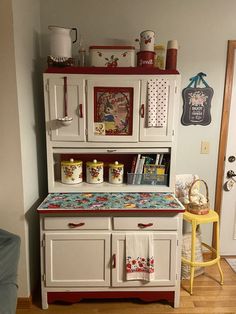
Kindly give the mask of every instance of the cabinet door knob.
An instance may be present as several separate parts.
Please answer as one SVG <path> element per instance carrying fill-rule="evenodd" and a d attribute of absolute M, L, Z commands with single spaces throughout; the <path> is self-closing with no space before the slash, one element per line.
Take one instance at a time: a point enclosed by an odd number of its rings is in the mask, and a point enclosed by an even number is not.
<path fill-rule="evenodd" d="M 83 118 L 83 105 L 81 104 L 79 104 L 79 114 L 80 118 Z"/>
<path fill-rule="evenodd" d="M 73 228 L 80 227 L 86 224 L 82 222 L 80 223 L 68 223 L 68 227 Z"/>
<path fill-rule="evenodd" d="M 145 228 L 153 226 L 153 223 L 148 223 L 146 224 L 142 223 L 138 223 L 138 227 L 141 228 Z"/>
<path fill-rule="evenodd" d="M 142 104 L 140 110 L 141 119 L 142 118 L 144 118 L 144 104 Z"/>
<path fill-rule="evenodd" d="M 113 254 L 112 258 L 113 262 L 112 267 L 115 268 L 116 268 L 116 254 Z"/>

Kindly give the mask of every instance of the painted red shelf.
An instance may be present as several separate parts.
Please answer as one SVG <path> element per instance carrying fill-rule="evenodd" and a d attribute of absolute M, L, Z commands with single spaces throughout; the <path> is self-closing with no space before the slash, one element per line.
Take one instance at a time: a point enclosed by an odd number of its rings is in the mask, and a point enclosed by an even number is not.
<path fill-rule="evenodd" d="M 72 74 L 104 74 L 111 75 L 116 74 L 120 75 L 124 74 L 135 75 L 175 75 L 180 73 L 176 70 L 161 70 L 157 68 L 132 67 L 116 67 L 112 68 L 102 67 L 50 67 L 44 72 L 47 73 L 51 73 Z"/>

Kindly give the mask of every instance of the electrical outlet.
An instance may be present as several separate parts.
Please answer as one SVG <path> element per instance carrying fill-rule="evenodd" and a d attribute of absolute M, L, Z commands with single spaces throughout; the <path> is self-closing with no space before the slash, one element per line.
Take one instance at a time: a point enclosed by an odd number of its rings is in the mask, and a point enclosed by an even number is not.
<path fill-rule="evenodd" d="M 210 145 L 208 141 L 201 141 L 201 154 L 209 154 L 209 151 Z"/>

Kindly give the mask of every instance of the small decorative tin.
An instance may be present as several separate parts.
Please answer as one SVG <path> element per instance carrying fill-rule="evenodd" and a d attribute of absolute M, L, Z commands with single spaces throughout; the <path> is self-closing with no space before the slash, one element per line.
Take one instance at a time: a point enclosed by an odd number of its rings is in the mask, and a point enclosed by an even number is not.
<path fill-rule="evenodd" d="M 103 181 L 103 162 L 99 161 L 98 162 L 95 158 L 92 162 L 88 161 L 87 163 L 86 161 L 86 179 L 87 183 L 91 183 L 95 184 L 102 183 Z"/>
<path fill-rule="evenodd" d="M 140 33 L 140 51 L 152 51 L 153 53 L 154 49 L 155 35 L 154 31 L 150 30 L 146 30 Z"/>
<path fill-rule="evenodd" d="M 118 162 L 119 161 L 114 161 L 116 162 L 109 164 L 109 183 L 115 184 L 119 184 L 123 183 L 124 165 Z"/>
<path fill-rule="evenodd" d="M 77 184 L 82 182 L 82 161 L 79 160 L 77 161 L 71 158 L 69 161 L 61 161 L 61 182 L 67 184 Z"/>
<path fill-rule="evenodd" d="M 155 52 L 149 51 L 139 51 L 137 54 L 137 65 L 138 67 L 142 67 L 153 68 L 154 66 Z"/>

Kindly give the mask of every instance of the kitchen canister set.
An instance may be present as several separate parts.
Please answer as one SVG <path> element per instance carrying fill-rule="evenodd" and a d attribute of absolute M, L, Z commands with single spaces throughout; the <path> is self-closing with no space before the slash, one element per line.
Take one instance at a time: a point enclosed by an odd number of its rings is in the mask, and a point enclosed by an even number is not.
<path fill-rule="evenodd" d="M 177 57 L 178 45 L 177 40 L 172 40 L 168 41 L 167 45 L 166 60 L 165 59 L 165 45 L 155 45 L 155 32 L 151 30 L 145 30 L 140 33 L 140 39 L 136 40 L 140 42 L 140 50 L 137 54 L 137 63 L 138 67 L 145 67 L 149 68 L 156 67 L 162 70 L 176 70 L 177 62 Z"/>
<path fill-rule="evenodd" d="M 61 161 L 61 182 L 65 184 L 77 184 L 83 182 L 83 162 L 80 160 L 75 160 L 71 158 L 69 161 Z M 98 184 L 104 182 L 104 164 L 102 161 L 98 161 L 95 159 L 92 161 L 86 161 L 86 182 L 92 184 Z M 116 161 L 113 163 L 109 163 L 109 183 L 114 184 L 119 184 L 123 183 L 124 165 Z"/>

